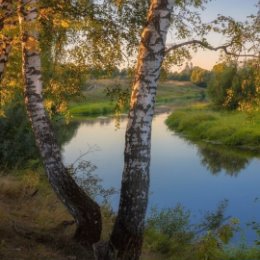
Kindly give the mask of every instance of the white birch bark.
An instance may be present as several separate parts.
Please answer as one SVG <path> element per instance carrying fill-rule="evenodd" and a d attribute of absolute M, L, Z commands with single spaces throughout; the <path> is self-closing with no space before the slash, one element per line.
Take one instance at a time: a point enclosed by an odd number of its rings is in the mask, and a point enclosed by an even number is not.
<path fill-rule="evenodd" d="M 13 3 L 13 0 L 0 0 L 0 8 L 1 12 L 0 19 L 0 29 L 1 31 L 4 25 L 5 19 L 6 21 L 13 12 L 14 11 L 12 7 Z"/>
<path fill-rule="evenodd" d="M 135 80 L 133 84 L 128 122 L 125 139 L 124 166 L 122 181 L 119 210 L 115 225 L 109 243 L 108 254 L 105 259 L 117 259 L 132 260 L 139 259 L 141 252 L 145 217 L 148 200 L 149 186 L 149 179 L 151 139 L 151 127 L 154 111 L 157 83 L 160 73 L 160 69 L 164 58 L 166 37 L 170 24 L 171 11 L 175 1 L 163 0 L 152 0 L 147 19 L 147 24 L 143 30 L 141 37 L 138 60 L 135 75 Z"/>
<path fill-rule="evenodd" d="M 72 178 L 68 173 L 62 162 L 61 154 L 48 117 L 44 108 L 43 102 L 42 89 L 43 84 L 41 76 L 41 61 L 38 46 L 38 35 L 36 23 L 36 19 L 38 15 L 37 10 L 38 0 L 20 0 L 19 15 L 19 21 L 21 33 L 23 60 L 23 72 L 25 84 L 24 93 L 27 112 L 30 119 L 35 137 L 36 143 L 40 151 L 49 181 L 53 189 L 75 219 L 77 226 L 75 237 L 78 241 L 87 246 L 99 241 L 101 232 L 101 218 L 100 209 L 98 205 L 80 189 Z"/>
<path fill-rule="evenodd" d="M 0 84 L 3 82 L 2 81 L 4 73 L 11 49 L 11 38 L 5 35 L 1 34 L 0 45 Z M 2 15 L 0 18 L 0 32 L 1 32 L 5 25 L 5 21 L 9 18 L 8 17 L 12 12 L 13 11 L 12 0 L 0 0 L 0 10 L 2 11 L 1 14 Z M 2 96 L 1 89 L 2 91 L 2 86 L 0 85 L 0 108 L 1 108 L 2 104 Z"/>
<path fill-rule="evenodd" d="M 9 54 L 11 50 L 11 46 L 10 39 L 5 38 L 1 41 L 0 42 L 0 82 L 1 82 L 3 77 L 6 66 L 8 60 Z"/>
<path fill-rule="evenodd" d="M 3 76 L 6 65 L 8 60 L 9 54 L 11 50 L 11 41 L 10 37 L 4 36 L 6 35 L 1 35 L 0 46 L 0 83 L 2 80 Z M 1 32 L 5 24 L 6 18 L 7 20 L 10 14 L 11 14 L 13 10 L 12 5 L 12 0 L 0 0 L 0 8 L 2 17 L 0 17 L 0 30 Z"/>

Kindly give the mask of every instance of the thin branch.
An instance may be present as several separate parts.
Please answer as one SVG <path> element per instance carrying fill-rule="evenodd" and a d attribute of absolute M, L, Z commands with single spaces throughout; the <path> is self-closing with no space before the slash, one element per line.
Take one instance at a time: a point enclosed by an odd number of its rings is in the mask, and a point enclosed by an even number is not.
<path fill-rule="evenodd" d="M 189 41 L 178 44 L 173 45 L 169 47 L 165 50 L 166 55 L 167 54 L 171 51 L 175 50 L 181 47 L 189 45 L 199 45 L 204 48 L 214 51 L 222 50 L 228 55 L 239 57 L 244 57 L 259 58 L 259 56 L 251 54 L 238 54 L 230 52 L 228 49 L 230 47 L 234 44 L 232 43 L 226 45 L 222 45 L 217 47 L 214 47 L 205 42 L 198 40 L 191 40 Z"/>
<path fill-rule="evenodd" d="M 90 153 L 97 151 L 99 151 L 99 147 L 96 145 L 92 147 L 89 146 L 89 147 L 88 151 L 85 152 L 78 157 L 76 159 L 71 165 L 73 166 L 85 156 Z"/>
<path fill-rule="evenodd" d="M 197 236 L 206 231 L 208 231 L 211 229 L 207 226 L 206 226 L 202 228 L 196 231 L 195 230 L 195 235 Z M 220 223 L 219 225 L 219 227 L 218 227 L 215 229 L 213 230 L 215 230 L 220 227 L 220 224 L 221 225 L 225 223 L 227 221 L 233 218 L 230 216 L 226 216 L 228 217 L 223 218 Z"/>

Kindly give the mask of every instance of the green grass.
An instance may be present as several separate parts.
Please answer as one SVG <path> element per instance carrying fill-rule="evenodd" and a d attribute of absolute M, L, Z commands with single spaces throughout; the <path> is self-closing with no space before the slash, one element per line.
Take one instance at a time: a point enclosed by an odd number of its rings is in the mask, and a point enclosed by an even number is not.
<path fill-rule="evenodd" d="M 186 103 L 190 101 L 188 100 L 200 99 L 204 91 L 203 89 L 196 86 L 189 82 L 168 81 L 164 81 L 166 82 L 160 82 L 158 88 L 156 102 L 157 105 L 168 103 Z"/>
<path fill-rule="evenodd" d="M 249 114 L 244 112 L 232 111 L 234 112 L 222 111 L 215 111 L 211 110 L 206 107 L 191 107 L 191 108 L 179 110 L 171 114 L 166 121 L 169 128 L 183 134 L 188 138 L 192 140 L 200 140 L 232 146 L 241 146 L 247 148 L 252 148 L 260 150 L 260 113 Z"/>
<path fill-rule="evenodd" d="M 105 115 L 113 113 L 115 109 L 115 104 L 111 102 L 107 101 L 103 101 L 105 102 L 86 103 L 83 103 L 76 105 L 71 106 L 70 109 L 70 113 L 75 116 L 92 116 Z"/>
<path fill-rule="evenodd" d="M 127 80 L 111 79 L 104 79 L 100 80 L 92 80 L 84 87 L 82 89 L 83 98 L 72 101 L 69 108 L 69 112 L 75 117 L 95 117 L 101 115 L 106 115 L 111 114 L 115 112 L 115 106 L 116 102 L 111 102 L 110 98 L 106 96 L 106 89 L 116 87 L 114 86 L 120 85 L 124 88 L 130 87 L 131 83 Z M 178 105 L 182 106 L 188 103 L 191 103 L 191 101 L 200 99 L 204 90 L 196 86 L 189 82 L 166 81 L 159 83 L 156 100 L 156 106 L 167 105 Z"/>
<path fill-rule="evenodd" d="M 53 260 L 68 259 L 85 259 L 94 260 L 92 252 L 83 247 L 74 241 L 73 237 L 75 233 L 75 225 L 63 225 L 64 221 L 69 221 L 73 220 L 68 211 L 57 197 L 51 188 L 45 175 L 42 168 L 33 169 L 29 169 L 0 172 L 0 259 L 21 259 L 28 260 L 49 259 Z M 110 208 L 101 206 L 103 227 L 102 239 L 107 238 L 111 232 L 112 225 L 114 220 L 110 212 Z"/>
<path fill-rule="evenodd" d="M 70 102 L 69 111 L 71 115 L 75 118 L 90 117 L 96 117 L 102 115 L 114 114 L 115 110 L 116 102 L 112 102 L 110 98 L 106 96 L 106 88 L 112 88 L 118 85 L 126 86 L 129 84 L 127 81 L 107 79 L 101 79 L 99 80 L 90 80 L 86 85 L 81 88 L 82 97 L 78 99 L 74 99 L 74 100 Z"/>

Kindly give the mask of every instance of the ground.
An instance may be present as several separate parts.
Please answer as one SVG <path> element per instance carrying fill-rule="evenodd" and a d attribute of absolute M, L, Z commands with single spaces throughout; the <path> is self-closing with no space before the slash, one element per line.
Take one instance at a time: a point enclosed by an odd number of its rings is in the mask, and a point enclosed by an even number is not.
<path fill-rule="evenodd" d="M 31 170 L 23 172 L 21 176 L 14 175 L 4 176 L 0 176 L 0 235 L 1 239 L 0 244 L 0 259 L 7 260 L 44 260 L 48 259 L 55 260 L 73 260 L 87 259 L 82 256 L 90 253 L 72 240 L 75 226 L 72 223 L 72 219 L 50 188 L 44 176 L 38 170 L 34 172 Z"/>

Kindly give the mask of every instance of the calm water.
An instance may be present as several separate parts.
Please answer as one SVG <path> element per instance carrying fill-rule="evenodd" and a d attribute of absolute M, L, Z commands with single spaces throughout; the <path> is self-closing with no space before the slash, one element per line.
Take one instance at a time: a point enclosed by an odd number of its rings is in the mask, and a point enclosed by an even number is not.
<path fill-rule="evenodd" d="M 194 222 L 198 221 L 204 212 L 214 210 L 220 201 L 227 199 L 229 203 L 225 215 L 239 218 L 242 225 L 247 242 L 252 243 L 255 238 L 255 233 L 245 228 L 247 222 L 254 221 L 260 221 L 260 155 L 255 155 L 249 152 L 233 150 L 228 150 L 222 147 L 205 144 L 192 144 L 170 131 L 164 123 L 168 114 L 162 114 L 155 117 L 153 122 L 152 143 L 151 178 L 149 208 L 155 205 L 159 208 L 173 207 L 179 202 L 186 208 L 191 210 Z M 103 180 L 105 187 L 113 187 L 120 189 L 121 176 L 123 167 L 124 133 L 125 133 L 126 120 L 121 121 L 120 129 L 116 129 L 114 120 L 99 119 L 94 121 L 86 121 L 79 124 L 72 137 L 63 147 L 63 154 L 65 163 L 69 164 L 74 162 L 79 156 L 90 150 L 95 150 L 85 155 L 83 159 L 92 161 L 98 168 L 96 172 Z M 114 196 L 111 201 L 114 208 L 118 206 L 118 196 Z M 236 239 L 241 239 L 242 233 Z"/>

